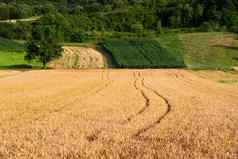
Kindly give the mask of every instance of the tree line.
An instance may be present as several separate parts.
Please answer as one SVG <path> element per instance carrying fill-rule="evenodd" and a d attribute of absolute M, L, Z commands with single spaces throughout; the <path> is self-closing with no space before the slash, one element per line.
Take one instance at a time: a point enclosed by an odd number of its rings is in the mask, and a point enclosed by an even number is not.
<path fill-rule="evenodd" d="M 35 16 L 39 16 L 39 20 L 27 22 L 20 21 L 15 23 L 5 23 L 0 21 L 0 36 L 12 39 L 23 39 L 27 40 L 27 60 L 38 59 L 43 63 L 43 68 L 50 61 L 61 56 L 62 49 L 60 44 L 65 41 L 78 42 L 83 42 L 92 39 L 110 37 L 133 36 L 148 36 L 160 34 L 166 31 L 185 31 L 189 32 L 194 31 L 230 31 L 238 33 L 238 0 L 40 0 L 0 0 L 0 20 L 29 18 Z"/>
<path fill-rule="evenodd" d="M 55 21 L 63 28 L 64 37 L 65 41 L 73 41 L 80 42 L 95 36 L 96 33 L 104 34 L 105 32 L 128 33 L 148 34 L 153 33 L 161 33 L 168 29 L 178 29 L 182 28 L 189 31 L 193 30 L 206 31 L 231 31 L 238 32 L 238 0 L 44 0 L 40 1 L 36 0 L 0 0 L 0 20 L 9 19 L 15 19 L 28 18 L 34 16 L 46 16 L 55 15 Z M 0 36 L 9 38 L 26 39 L 30 36 L 30 31 L 32 27 L 32 23 L 18 22 L 14 24 L 6 24 L 0 23 Z"/>

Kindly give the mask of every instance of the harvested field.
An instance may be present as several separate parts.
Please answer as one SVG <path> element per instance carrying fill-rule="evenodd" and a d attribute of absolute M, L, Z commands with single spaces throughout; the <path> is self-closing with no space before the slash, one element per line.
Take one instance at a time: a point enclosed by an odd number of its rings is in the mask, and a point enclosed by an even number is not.
<path fill-rule="evenodd" d="M 62 58 L 58 60 L 53 61 L 49 66 L 49 67 L 61 69 L 64 68 L 70 69 L 71 68 L 77 69 L 90 68 L 104 68 L 105 66 L 106 65 L 104 56 L 99 52 L 96 50 L 92 48 L 76 47 L 70 46 L 72 47 L 64 47 L 64 53 Z"/>
<path fill-rule="evenodd" d="M 55 158 L 59 159 L 94 158 L 146 158 L 201 158 L 205 159 L 216 158 L 221 159 L 225 158 L 236 159 L 238 155 L 238 85 L 225 85 L 215 81 L 203 78 L 195 73 L 184 70 L 168 70 L 68 70 L 34 71 L 20 73 L 14 76 L 7 76 L 0 78 L 0 159 L 6 159 L 10 158 L 15 159 L 27 158 L 36 159 L 40 158 L 49 159 Z"/>

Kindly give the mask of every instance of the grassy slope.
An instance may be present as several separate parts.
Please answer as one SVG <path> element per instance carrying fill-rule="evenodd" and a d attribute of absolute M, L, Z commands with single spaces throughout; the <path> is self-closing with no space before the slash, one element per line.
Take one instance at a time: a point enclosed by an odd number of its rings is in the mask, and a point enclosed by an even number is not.
<path fill-rule="evenodd" d="M 188 68 L 195 69 L 219 69 L 226 70 L 238 65 L 238 40 L 237 40 L 235 35 L 226 33 L 219 33 L 213 32 L 215 33 L 195 33 L 179 34 L 179 38 L 181 41 L 183 45 L 186 54 L 185 55 L 185 61 L 188 67 Z"/>
<path fill-rule="evenodd" d="M 35 67 L 39 66 L 39 64 L 35 62 L 34 63 L 30 63 L 24 60 L 25 53 L 24 50 L 24 42 L 10 40 L 2 38 L 0 38 L 0 69 L 15 68 L 28 68 L 32 66 Z"/>
<path fill-rule="evenodd" d="M 168 34 L 160 35 L 157 39 L 162 46 L 170 50 L 171 52 L 178 53 L 178 52 L 184 55 L 184 59 L 186 66 L 190 69 L 217 69 L 226 70 L 230 69 L 234 66 L 238 66 L 238 41 L 234 34 L 217 32 L 211 33 L 198 33 Z"/>

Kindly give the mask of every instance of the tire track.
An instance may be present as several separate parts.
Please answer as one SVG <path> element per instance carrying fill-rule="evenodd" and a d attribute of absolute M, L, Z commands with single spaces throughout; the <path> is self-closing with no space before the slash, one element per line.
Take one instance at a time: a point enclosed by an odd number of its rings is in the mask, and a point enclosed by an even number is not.
<path fill-rule="evenodd" d="M 137 138 L 142 134 L 149 130 L 150 129 L 154 128 L 156 125 L 160 124 L 161 121 L 171 112 L 172 106 L 169 102 L 169 100 L 163 96 L 163 95 L 159 93 L 155 90 L 145 85 L 144 79 L 141 74 L 140 72 L 139 75 L 140 79 L 141 77 L 142 82 L 142 86 L 148 90 L 152 92 L 156 95 L 162 99 L 163 99 L 167 106 L 167 109 L 165 113 L 161 116 L 154 122 L 146 127 L 145 127 L 141 129 L 135 134 L 131 137 L 136 138 Z"/>
<path fill-rule="evenodd" d="M 134 115 L 129 116 L 126 120 L 122 122 L 123 125 L 128 123 L 129 122 L 133 119 L 145 112 L 149 107 L 151 102 L 150 103 L 150 99 L 148 98 L 143 90 L 144 89 L 139 88 L 138 83 L 139 81 L 142 86 L 142 82 L 139 78 L 139 73 L 137 72 L 133 72 L 133 76 L 135 79 L 134 84 L 133 84 L 136 90 L 139 91 L 143 98 L 144 98 L 145 102 L 144 107 L 140 110 Z"/>
<path fill-rule="evenodd" d="M 139 130 L 135 135 L 131 135 L 134 137 L 138 137 L 141 134 L 152 128 L 159 123 L 160 123 L 161 120 L 165 118 L 165 117 L 171 110 L 171 105 L 170 105 L 168 100 L 164 97 L 154 90 L 146 86 L 140 72 L 133 72 L 134 81 L 133 85 L 137 91 L 139 91 L 144 99 L 145 103 L 144 102 L 144 107 L 140 110 L 134 115 L 129 116 L 126 120 L 125 120 L 119 125 L 124 125 L 128 124 L 134 119 L 146 112 L 146 110 L 150 107 L 151 103 L 151 99 L 148 97 L 143 89 L 144 88 L 152 92 L 164 100 L 167 106 L 167 111 L 155 122 L 148 126 Z M 101 134 L 105 131 L 109 132 L 113 132 L 112 130 L 104 129 L 106 128 L 101 128 L 101 129 L 94 131 L 96 132 L 92 134 L 86 138 L 89 142 L 94 142 L 94 141 L 99 139 L 100 134 Z"/>
<path fill-rule="evenodd" d="M 134 115 L 129 116 L 128 118 L 117 124 L 121 125 L 125 125 L 129 123 L 132 119 L 146 111 L 146 110 L 149 106 L 150 105 L 150 101 L 145 94 L 142 89 L 139 88 L 138 83 L 139 82 L 141 82 L 138 77 L 139 77 L 137 72 L 133 72 L 133 74 L 134 80 L 133 85 L 138 92 L 139 90 L 142 96 L 145 100 L 145 106 L 139 111 Z M 92 134 L 85 138 L 90 142 L 94 142 L 94 141 L 99 139 L 99 137 L 104 131 L 108 131 L 107 129 L 103 128 L 96 130 L 95 133 Z M 111 132 L 113 131 L 108 130 Z M 117 123 L 112 123 L 115 124 Z M 105 121 L 104 123 L 106 123 Z M 111 122 L 110 124 L 112 124 Z"/>

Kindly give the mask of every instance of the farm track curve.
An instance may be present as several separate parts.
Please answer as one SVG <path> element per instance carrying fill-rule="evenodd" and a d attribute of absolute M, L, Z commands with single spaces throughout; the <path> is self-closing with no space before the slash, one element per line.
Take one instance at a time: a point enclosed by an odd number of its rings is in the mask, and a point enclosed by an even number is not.
<path fill-rule="evenodd" d="M 168 99 L 163 96 L 153 89 L 145 85 L 144 80 L 144 79 L 139 72 L 139 77 L 143 79 L 141 79 L 142 83 L 141 81 L 143 87 L 151 91 L 159 97 L 163 99 L 165 101 L 167 108 L 166 112 L 156 120 L 156 121 L 149 125 L 144 128 L 140 129 L 133 137 L 137 137 L 141 134 L 142 134 L 148 130 L 154 127 L 161 122 L 171 110 L 172 109 L 172 105 L 169 103 Z"/>

